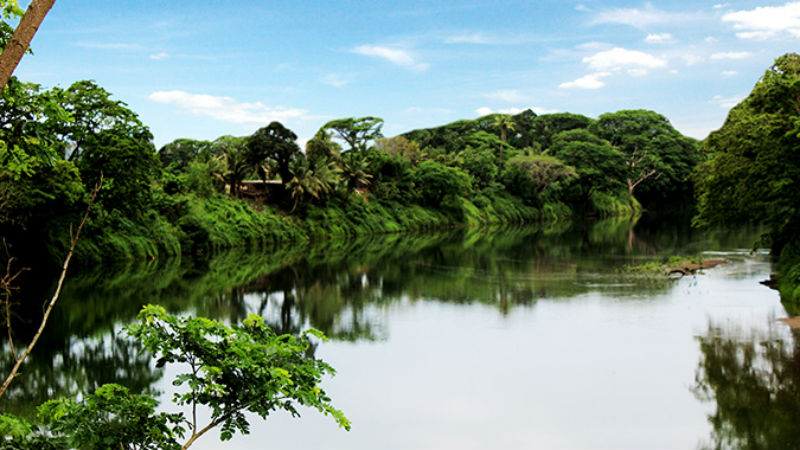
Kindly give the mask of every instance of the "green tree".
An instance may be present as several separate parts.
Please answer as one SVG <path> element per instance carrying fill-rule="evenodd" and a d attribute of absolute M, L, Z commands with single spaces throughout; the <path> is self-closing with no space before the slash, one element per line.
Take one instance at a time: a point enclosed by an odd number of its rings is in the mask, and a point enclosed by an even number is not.
<path fill-rule="evenodd" d="M 227 326 L 211 319 L 171 316 L 161 307 L 145 306 L 139 315 L 139 322 L 128 328 L 129 333 L 136 338 L 157 358 L 159 366 L 169 363 L 179 363 L 189 371 L 176 376 L 175 384 L 186 389 L 176 395 L 175 400 L 179 405 L 187 405 L 192 408 L 191 435 L 182 448 L 187 448 L 206 432 L 219 426 L 222 440 L 230 439 L 235 432 L 249 433 L 249 423 L 245 413 L 250 412 L 264 418 L 278 410 L 284 410 L 298 417 L 297 405 L 310 407 L 333 417 L 340 426 L 349 430 L 350 423 L 342 412 L 332 406 L 331 400 L 319 386 L 323 375 L 336 373 L 332 367 L 320 360 L 307 356 L 312 336 L 324 340 L 322 333 L 312 329 L 302 333 L 299 337 L 275 334 L 265 323 L 263 318 L 252 314 L 239 325 Z M 211 413 L 210 422 L 204 426 L 198 424 L 195 412 L 198 405 L 209 407 Z"/>
<path fill-rule="evenodd" d="M 494 122 L 494 126 L 500 131 L 500 137 L 501 141 L 506 142 L 507 140 L 507 131 L 515 131 L 516 127 L 515 121 L 511 115 L 503 114 L 498 114 L 495 118 Z"/>
<path fill-rule="evenodd" d="M 778 279 L 783 301 L 800 302 L 800 220 L 800 205 L 797 200 L 800 189 L 800 156 L 797 150 L 800 146 L 800 55 L 791 53 L 780 56 L 759 80 L 748 97 L 732 109 L 722 127 L 709 135 L 702 146 L 706 159 L 694 173 L 698 198 L 698 213 L 694 220 L 697 225 L 727 224 L 749 222 L 765 224 L 768 228 L 767 236 L 774 257 L 778 258 Z"/>
<path fill-rule="evenodd" d="M 549 152 L 554 156 L 566 164 L 575 168 L 578 178 L 572 187 L 578 197 L 574 201 L 585 208 L 589 206 L 590 199 L 593 192 L 598 191 L 610 193 L 625 191 L 626 187 L 625 182 L 626 176 L 624 155 L 613 147 L 607 141 L 596 136 L 587 130 L 579 128 L 559 133 L 554 138 Z"/>
<path fill-rule="evenodd" d="M 65 442 L 69 448 L 77 448 L 89 450 L 123 449 L 138 450 L 177 450 L 182 447 L 178 441 L 184 435 L 187 422 L 182 414 L 156 413 L 157 400 L 150 395 L 138 394 L 131 394 L 127 388 L 114 384 L 106 384 L 87 395 L 80 401 L 64 398 L 48 401 L 39 407 L 39 416 L 55 438 Z"/>
<path fill-rule="evenodd" d="M 290 162 L 300 153 L 300 149 L 296 142 L 298 136 L 293 132 L 285 127 L 280 123 L 275 121 L 257 131 L 246 140 L 246 152 L 248 160 L 252 166 L 256 167 L 257 171 L 262 179 L 267 179 L 267 171 L 264 166 L 270 162 L 274 163 L 278 175 L 284 184 L 288 183 L 292 176 L 290 169 Z"/>
<path fill-rule="evenodd" d="M 369 162 L 363 154 L 355 152 L 347 152 L 341 156 L 341 164 L 340 168 L 345 185 L 348 194 L 357 188 L 362 188 L 369 185 L 373 176 L 369 171 Z"/>
<path fill-rule="evenodd" d="M 623 110 L 613 113 L 602 114 L 591 126 L 590 130 L 597 136 L 606 140 L 616 149 L 623 154 L 626 174 L 624 180 L 628 188 L 629 195 L 633 197 L 638 188 L 651 198 L 667 199 L 671 196 L 681 196 L 690 201 L 688 177 L 699 160 L 694 140 L 681 135 L 664 116 L 652 111 L 642 110 Z"/>
<path fill-rule="evenodd" d="M 557 158 L 544 155 L 529 156 L 525 155 L 518 155 L 509 159 L 501 178 L 508 191 L 520 197 L 528 203 L 536 206 L 540 205 L 542 196 L 547 189 L 562 182 L 566 182 L 578 176 L 574 168 L 565 164 Z"/>
<path fill-rule="evenodd" d="M 320 132 L 331 132 L 349 146 L 349 151 L 363 151 L 367 149 L 369 142 L 382 137 L 381 129 L 383 125 L 383 119 L 375 117 L 368 116 L 359 118 L 347 118 L 334 120 L 330 121 L 321 127 Z"/>
<path fill-rule="evenodd" d="M 139 217 L 150 208 L 152 200 L 152 184 L 157 178 L 160 168 L 152 141 L 152 135 L 145 129 L 146 133 L 141 135 L 119 134 L 113 128 L 87 136 L 83 144 L 82 154 L 77 164 L 84 184 L 97 184 L 102 176 L 105 182 L 99 196 L 99 202 L 106 211 L 117 210 L 130 217 Z"/>
<path fill-rule="evenodd" d="M 423 155 L 419 145 L 415 142 L 408 139 L 402 136 L 397 136 L 390 138 L 379 138 L 375 140 L 375 147 L 379 150 L 390 155 L 396 155 L 406 159 L 410 162 L 413 167 L 417 166 L 422 159 Z"/>
<path fill-rule="evenodd" d="M 57 88 L 53 89 L 55 97 L 61 106 L 69 115 L 69 120 L 64 121 L 52 120 L 50 125 L 55 133 L 61 137 L 69 152 L 66 159 L 77 162 L 81 159 L 92 137 L 100 133 L 108 132 L 120 136 L 126 136 L 134 140 L 143 141 L 152 141 L 152 136 L 148 128 L 140 122 L 137 114 L 130 110 L 124 102 L 111 99 L 111 94 L 92 81 L 85 80 L 73 83 L 68 89 L 62 91 Z"/>
<path fill-rule="evenodd" d="M 334 189 L 339 182 L 341 170 L 333 159 L 312 161 L 310 159 L 300 156 L 293 161 L 291 169 L 293 177 L 286 186 L 295 202 L 292 211 L 295 210 L 298 204 L 310 200 L 320 200 Z"/>
<path fill-rule="evenodd" d="M 332 133 L 320 129 L 315 136 L 306 143 L 306 156 L 312 161 L 325 161 L 338 158 L 341 152 L 341 146 L 332 140 Z"/>
<path fill-rule="evenodd" d="M 162 167 L 166 168 L 171 166 L 172 169 L 182 171 L 186 169 L 191 162 L 201 154 L 211 156 L 213 146 L 211 142 L 191 139 L 177 139 L 158 149 L 158 154 Z"/>
<path fill-rule="evenodd" d="M 231 139 L 222 141 L 218 140 L 215 143 L 222 153 L 221 159 L 223 163 L 221 177 L 224 182 L 230 187 L 230 195 L 234 197 L 239 197 L 241 190 L 242 181 L 253 173 L 253 169 L 248 156 L 243 140 Z"/>
<path fill-rule="evenodd" d="M 453 167 L 448 167 L 441 163 L 433 161 L 424 161 L 415 169 L 414 173 L 415 183 L 424 202 L 431 206 L 437 207 L 447 200 L 460 199 L 468 196 L 471 190 L 471 185 L 469 176 L 463 171 Z"/>

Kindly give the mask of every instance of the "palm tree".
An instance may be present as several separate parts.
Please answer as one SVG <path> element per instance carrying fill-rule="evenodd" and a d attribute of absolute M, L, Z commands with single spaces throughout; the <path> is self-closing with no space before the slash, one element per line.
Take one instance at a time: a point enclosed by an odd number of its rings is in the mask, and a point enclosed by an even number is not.
<path fill-rule="evenodd" d="M 247 159 L 242 147 L 236 146 L 230 146 L 224 148 L 221 156 L 224 163 L 224 168 L 221 176 L 224 182 L 230 185 L 230 194 L 235 197 L 238 197 L 240 193 L 240 184 L 246 177 L 252 173 L 253 169 Z"/>
<path fill-rule="evenodd" d="M 372 176 L 368 171 L 368 162 L 361 154 L 351 151 L 342 155 L 341 162 L 341 170 L 346 184 L 347 194 L 351 193 L 353 189 L 369 185 Z"/>
<path fill-rule="evenodd" d="M 300 201 L 304 201 L 309 197 L 319 201 L 326 194 L 330 193 L 338 182 L 340 178 L 340 170 L 333 159 L 328 159 L 316 162 L 315 167 L 312 167 L 307 159 L 301 157 L 294 160 L 291 169 L 292 177 L 288 183 L 287 188 L 294 200 L 294 205 L 291 211 L 293 213 Z"/>
<path fill-rule="evenodd" d="M 514 131 L 516 125 L 512 116 L 510 115 L 496 115 L 494 123 L 495 127 L 499 128 L 501 141 L 506 142 L 507 136 L 507 131 Z"/>

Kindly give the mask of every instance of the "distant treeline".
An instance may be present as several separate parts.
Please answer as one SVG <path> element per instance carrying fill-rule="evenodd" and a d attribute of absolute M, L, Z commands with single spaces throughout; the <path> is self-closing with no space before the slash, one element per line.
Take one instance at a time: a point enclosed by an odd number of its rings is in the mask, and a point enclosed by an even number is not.
<path fill-rule="evenodd" d="M 276 121 L 245 137 L 224 136 L 212 141 L 179 139 L 156 151 L 150 132 L 134 112 L 92 81 L 80 81 L 65 89 L 47 89 L 13 79 L 0 98 L 0 227 L 12 254 L 45 255 L 57 261 L 64 252 L 70 229 L 87 203 L 88 194 L 103 175 L 103 185 L 77 252 L 79 261 L 144 258 L 229 247 L 314 239 L 332 236 L 454 226 L 462 224 L 555 220 L 576 216 L 635 215 L 643 208 L 673 211 L 692 207 L 692 195 L 688 177 L 700 159 L 695 141 L 678 133 L 666 118 L 652 111 L 636 110 L 605 114 L 596 119 L 568 113 L 538 116 L 530 110 L 514 115 L 495 114 L 389 138 L 382 136 L 383 119 L 373 117 L 347 118 L 327 122 L 301 150 L 295 133 Z"/>

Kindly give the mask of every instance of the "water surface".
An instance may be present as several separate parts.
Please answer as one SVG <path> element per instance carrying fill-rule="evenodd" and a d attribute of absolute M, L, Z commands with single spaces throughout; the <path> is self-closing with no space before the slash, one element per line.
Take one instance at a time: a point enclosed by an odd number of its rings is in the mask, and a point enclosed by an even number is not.
<path fill-rule="evenodd" d="M 323 386 L 354 424 L 350 433 L 337 428 L 333 420 L 308 410 L 300 420 L 281 413 L 264 422 L 254 416 L 252 433 L 221 445 L 213 431 L 192 446 L 199 449 L 300 448 L 783 448 L 800 446 L 800 370 L 795 335 L 775 319 L 787 316 L 776 293 L 759 283 L 770 276 L 770 262 L 765 252 L 750 252 L 758 233 L 751 231 L 698 233 L 685 227 L 603 222 L 560 229 L 532 227 L 467 228 L 440 233 L 377 236 L 262 252 L 233 251 L 207 258 L 146 262 L 109 270 L 84 271 L 71 277 L 50 328 L 25 374 L 8 394 L 7 407 L 26 414 L 35 403 L 55 395 L 70 395 L 110 381 L 171 397 L 173 369 L 154 369 L 148 357 L 117 332 L 133 320 L 142 303 L 159 303 L 173 311 L 238 321 L 251 311 L 263 315 L 281 332 L 295 333 L 310 326 L 323 330 L 332 340 L 317 347 L 314 353 L 336 367 L 338 375 Z M 621 268 L 674 254 L 701 254 L 729 259 L 730 263 L 678 281 L 630 275 Z"/>

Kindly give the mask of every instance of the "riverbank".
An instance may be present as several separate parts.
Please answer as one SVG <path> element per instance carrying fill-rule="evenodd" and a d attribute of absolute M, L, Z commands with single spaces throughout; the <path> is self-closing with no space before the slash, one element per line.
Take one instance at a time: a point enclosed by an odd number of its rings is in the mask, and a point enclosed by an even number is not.
<path fill-rule="evenodd" d="M 379 202 L 369 195 L 355 194 L 330 201 L 326 206 L 311 206 L 295 214 L 289 214 L 274 207 L 216 194 L 205 197 L 191 194 L 172 197 L 164 215 L 151 214 L 151 225 L 142 225 L 120 217 L 96 217 L 76 249 L 76 259 L 81 265 L 113 260 L 153 259 L 185 253 L 200 254 L 238 247 L 255 248 L 339 237 L 423 230 L 443 229 L 458 226 L 568 220 L 573 212 L 562 204 L 548 205 L 540 209 L 525 205 L 518 198 L 508 195 L 479 196 L 471 200 L 464 199 L 456 206 L 433 208 L 414 204 L 408 205 L 395 202 Z"/>

